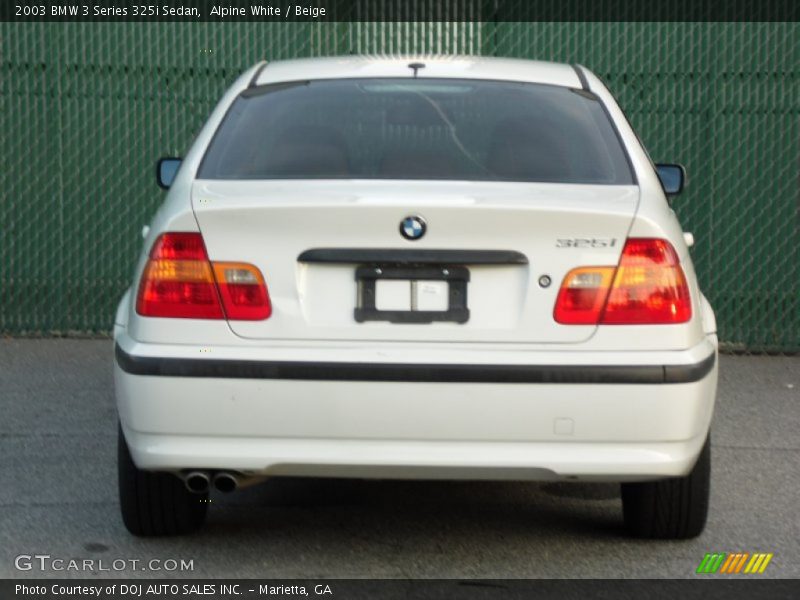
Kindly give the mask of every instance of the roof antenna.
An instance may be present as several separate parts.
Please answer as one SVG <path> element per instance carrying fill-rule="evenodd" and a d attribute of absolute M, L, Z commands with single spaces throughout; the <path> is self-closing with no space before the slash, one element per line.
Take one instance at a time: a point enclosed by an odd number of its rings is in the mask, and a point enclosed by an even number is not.
<path fill-rule="evenodd" d="M 414 73 L 414 78 L 417 78 L 418 74 L 418 70 L 421 69 L 425 68 L 426 64 L 419 62 L 409 63 L 408 68 L 413 69 Z"/>

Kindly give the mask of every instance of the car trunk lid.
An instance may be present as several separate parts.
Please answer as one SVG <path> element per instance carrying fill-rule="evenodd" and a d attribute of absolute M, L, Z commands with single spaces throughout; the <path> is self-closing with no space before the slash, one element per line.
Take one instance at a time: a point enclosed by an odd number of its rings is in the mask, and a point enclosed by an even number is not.
<path fill-rule="evenodd" d="M 553 309 L 561 281 L 570 269 L 584 265 L 616 265 L 636 210 L 639 189 L 634 186 L 369 180 L 326 181 L 198 181 L 193 186 L 193 208 L 211 260 L 247 262 L 258 266 L 266 279 L 274 314 L 265 321 L 228 321 L 232 331 L 244 338 L 371 341 L 577 343 L 588 339 L 596 329 L 594 325 L 564 326 L 553 321 Z M 401 235 L 401 223 L 409 216 L 423 219 L 428 228 L 421 238 L 412 242 Z M 383 311 L 387 321 L 358 318 L 371 286 L 375 309 Z M 441 315 L 454 303 L 454 288 L 463 289 L 467 313 Z M 431 320 L 409 313 L 422 311 L 435 315 Z"/>

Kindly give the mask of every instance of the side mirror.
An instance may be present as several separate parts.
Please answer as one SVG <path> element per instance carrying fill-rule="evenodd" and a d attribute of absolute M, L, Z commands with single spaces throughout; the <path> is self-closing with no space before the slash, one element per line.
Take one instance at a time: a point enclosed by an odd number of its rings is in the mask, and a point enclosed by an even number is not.
<path fill-rule="evenodd" d="M 665 193 L 668 196 L 674 196 L 680 194 L 684 187 L 686 179 L 686 172 L 684 167 L 679 164 L 656 164 L 656 170 Z"/>
<path fill-rule="evenodd" d="M 158 185 L 164 189 L 168 189 L 174 181 L 180 166 L 182 162 L 182 158 L 170 157 L 164 157 L 158 160 L 156 168 L 157 181 Z"/>

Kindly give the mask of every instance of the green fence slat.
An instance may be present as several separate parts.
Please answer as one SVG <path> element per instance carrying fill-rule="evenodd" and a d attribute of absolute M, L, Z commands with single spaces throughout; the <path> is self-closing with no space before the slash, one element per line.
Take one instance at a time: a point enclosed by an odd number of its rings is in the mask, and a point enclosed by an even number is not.
<path fill-rule="evenodd" d="M 160 155 L 183 153 L 226 87 L 239 73 L 261 59 L 385 53 L 477 54 L 582 63 L 606 80 L 655 160 L 684 162 L 689 172 L 689 187 L 673 204 L 686 230 L 694 233 L 697 243 L 692 252 L 702 287 L 717 311 L 720 339 L 730 348 L 752 351 L 800 351 L 800 43 L 800 23 L 402 22 L 275 22 L 263 23 L 0 23 L 0 248 L 0 332 L 8 334 L 108 333 L 118 299 L 128 284 L 141 243 L 140 232 L 164 197 L 153 181 L 153 164 Z"/>

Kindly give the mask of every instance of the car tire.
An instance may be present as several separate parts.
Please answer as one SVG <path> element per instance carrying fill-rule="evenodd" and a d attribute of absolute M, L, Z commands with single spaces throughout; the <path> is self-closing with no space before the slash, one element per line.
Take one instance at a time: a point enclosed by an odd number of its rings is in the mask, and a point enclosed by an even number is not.
<path fill-rule="evenodd" d="M 638 537 L 656 539 L 688 539 L 698 536 L 705 527 L 709 505 L 711 454 L 709 435 L 691 472 L 685 476 L 648 482 L 622 483 L 622 497 L 625 526 L 631 534 Z"/>
<path fill-rule="evenodd" d="M 118 430 L 118 477 L 119 497 L 122 519 L 127 529 L 133 534 L 139 536 L 160 536 L 186 534 L 197 530 L 205 520 L 208 504 L 208 494 L 200 494 L 189 492 L 182 481 L 176 476 L 170 473 L 149 472 L 137 468 L 132 459 L 122 431 L 121 426 Z"/>

